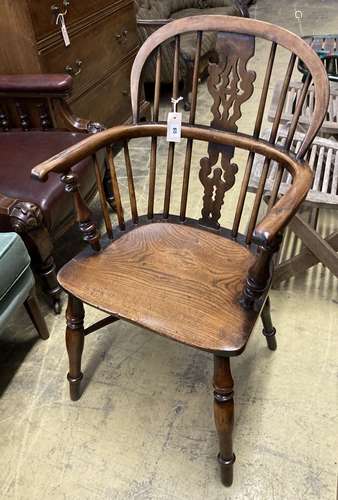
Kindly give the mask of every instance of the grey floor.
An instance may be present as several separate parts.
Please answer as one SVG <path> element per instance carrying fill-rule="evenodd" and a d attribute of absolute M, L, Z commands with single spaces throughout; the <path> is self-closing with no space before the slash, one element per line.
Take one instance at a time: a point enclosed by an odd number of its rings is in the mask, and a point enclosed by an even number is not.
<path fill-rule="evenodd" d="M 337 281 L 319 264 L 309 272 L 284 284 L 271 292 L 273 318 L 278 331 L 278 350 L 273 353 L 268 350 L 257 326 L 243 355 L 233 360 L 233 373 L 235 381 L 236 425 L 234 440 L 237 459 L 232 489 L 225 489 L 220 482 L 216 457 L 218 445 L 213 423 L 211 382 L 212 372 L 212 356 L 172 342 L 124 322 L 114 324 L 87 338 L 84 359 L 84 395 L 76 404 L 69 401 L 66 379 L 67 363 L 63 337 L 64 317 L 56 317 L 43 305 L 51 334 L 47 342 L 39 341 L 24 312 L 20 310 L 0 338 L 0 499 L 159 499 L 332 500 L 336 498 L 338 445 L 337 391 L 338 313 Z M 338 1 L 316 1 L 258 0 L 251 10 L 251 16 L 280 24 L 298 33 L 328 33 L 338 31 Z M 58 260 L 62 261 L 78 239 L 72 232 L 72 241 L 68 235 L 58 246 Z M 145 190 L 146 172 L 141 161 L 136 181 L 138 190 Z M 336 224 L 334 213 L 324 213 L 321 223 L 327 231 Z M 89 323 L 101 317 L 101 313 L 87 307 L 86 316 Z M 295 10 L 303 10 L 302 26 L 295 19 Z M 142 148 L 135 147 L 133 155 L 142 158 Z M 191 203 L 200 192 L 196 188 Z M 207 93 L 204 82 L 200 92 Z"/>

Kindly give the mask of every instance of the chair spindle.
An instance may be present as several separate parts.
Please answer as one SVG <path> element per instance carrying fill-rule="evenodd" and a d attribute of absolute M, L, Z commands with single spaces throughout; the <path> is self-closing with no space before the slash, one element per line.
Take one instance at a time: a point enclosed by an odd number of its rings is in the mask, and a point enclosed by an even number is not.
<path fill-rule="evenodd" d="M 128 144 L 126 141 L 124 144 L 124 153 L 126 168 L 128 184 L 128 188 L 130 203 L 132 219 L 133 223 L 136 224 L 138 223 L 138 214 L 136 198 L 134 182 L 132 169 L 129 150 Z"/>
<path fill-rule="evenodd" d="M 302 112 L 305 100 L 308 94 L 309 87 L 311 82 L 311 76 L 309 72 L 299 95 L 294 114 L 289 128 L 287 137 L 285 143 L 285 147 L 288 151 L 291 148 L 293 139 L 295 134 L 299 118 Z M 269 196 L 268 210 L 270 210 L 276 201 L 282 178 L 284 170 L 283 166 L 279 164 L 272 191 L 270 198 Z M 299 147 L 297 153 L 300 149 Z"/>
<path fill-rule="evenodd" d="M 199 31 L 197 33 L 196 50 L 195 55 L 193 75 L 192 90 L 191 107 L 189 119 L 189 124 L 193 125 L 195 122 L 197 99 L 199 69 L 201 50 L 202 38 L 203 32 Z M 187 141 L 185 159 L 183 179 L 180 214 L 180 219 L 184 222 L 186 215 L 186 211 L 187 201 L 189 182 L 191 163 L 193 140 L 189 138 Z"/>
<path fill-rule="evenodd" d="M 164 218 L 168 218 L 169 214 L 172 182 L 174 157 L 175 143 L 170 141 L 168 149 L 167 170 L 166 178 L 165 193 L 163 213 Z M 179 68 L 180 46 L 180 36 L 176 34 L 175 39 L 175 51 L 174 58 L 173 81 L 173 98 L 177 99 L 178 95 L 179 75 Z M 174 106 L 172 109 L 174 110 Z"/>
<path fill-rule="evenodd" d="M 151 142 L 150 164 L 149 171 L 149 180 L 148 203 L 148 218 L 153 219 L 155 190 L 156 174 L 157 152 L 157 137 L 152 137 Z M 160 47 L 157 49 L 156 62 L 155 87 L 154 96 L 153 121 L 158 123 L 159 115 L 160 85 L 161 79 L 161 49 Z"/>
<path fill-rule="evenodd" d="M 281 92 L 276 111 L 276 113 L 271 130 L 269 141 L 272 145 L 275 143 L 285 102 L 296 59 L 296 55 L 292 52 L 282 87 Z M 267 177 L 270 165 L 270 159 L 266 158 L 263 165 L 261 174 L 255 197 L 252 211 L 247 232 L 246 240 L 247 244 L 251 243 L 253 231 L 257 221 L 258 214 Z"/>
<path fill-rule="evenodd" d="M 96 179 L 99 195 L 100 202 L 106 229 L 109 239 L 113 239 L 113 232 L 111 220 L 109 215 L 109 211 L 108 206 L 105 195 L 102 180 L 102 178 L 99 165 L 96 154 L 93 157 L 93 163 L 94 161 Z"/>
<path fill-rule="evenodd" d="M 95 224 L 91 219 L 92 213 L 83 199 L 79 189 L 78 178 L 76 174 L 71 172 L 61 176 L 61 181 L 65 186 L 65 191 L 72 194 L 76 216 L 76 219 L 79 225 L 80 230 L 83 235 L 83 239 L 96 251 L 100 251 L 100 235 Z"/>
<path fill-rule="evenodd" d="M 113 159 L 112 149 L 109 146 L 106 148 L 107 152 L 107 159 L 109 167 L 111 177 L 113 193 L 116 206 L 116 210 L 119 226 L 121 230 L 125 230 L 125 224 L 122 205 L 121 200 L 120 192 L 117 178 L 115 165 Z"/>
<path fill-rule="evenodd" d="M 261 95 L 258 111 L 253 134 L 253 138 L 258 138 L 260 134 L 266 103 L 273 66 L 276 54 L 277 44 L 273 41 L 271 48 Z M 241 189 L 238 201 L 232 230 L 232 236 L 235 237 L 237 236 L 245 201 L 250 178 L 255 154 L 251 151 L 248 156 L 247 164 L 241 186 Z"/>

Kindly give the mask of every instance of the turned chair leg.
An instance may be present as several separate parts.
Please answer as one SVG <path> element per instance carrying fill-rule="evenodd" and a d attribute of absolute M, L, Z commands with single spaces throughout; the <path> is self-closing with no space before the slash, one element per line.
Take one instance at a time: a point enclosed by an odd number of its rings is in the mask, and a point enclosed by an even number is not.
<path fill-rule="evenodd" d="M 74 402 L 80 398 L 80 385 L 83 375 L 81 371 L 81 360 L 84 343 L 84 328 L 83 324 L 84 316 L 84 312 L 83 303 L 78 299 L 70 294 L 68 296 L 68 304 L 66 314 L 67 323 L 66 336 L 66 344 L 69 360 L 69 371 L 67 375 L 67 378 L 69 382 L 70 390 L 70 397 Z"/>
<path fill-rule="evenodd" d="M 44 286 L 44 290 L 52 302 L 52 306 L 56 315 L 61 313 L 61 294 L 62 290 L 57 280 L 56 269 L 54 259 L 51 254 L 38 268 L 38 272 L 40 276 Z"/>
<path fill-rule="evenodd" d="M 36 297 L 34 289 L 33 289 L 28 297 L 24 303 L 25 308 L 41 339 L 45 340 L 49 338 L 49 332 Z"/>
<path fill-rule="evenodd" d="M 268 297 L 261 313 L 261 318 L 263 323 L 263 327 L 262 334 L 266 337 L 268 348 L 271 350 L 277 350 L 276 333 L 276 329 L 273 327 L 271 317 L 270 298 Z"/>
<path fill-rule="evenodd" d="M 234 423 L 233 381 L 230 369 L 230 362 L 229 358 L 215 355 L 214 358 L 214 412 L 216 428 L 218 433 L 220 446 L 220 452 L 218 456 L 218 461 L 221 468 L 221 475 L 222 483 L 226 486 L 231 486 L 233 479 L 233 465 L 235 461 L 235 456 L 233 452 L 232 434 Z"/>

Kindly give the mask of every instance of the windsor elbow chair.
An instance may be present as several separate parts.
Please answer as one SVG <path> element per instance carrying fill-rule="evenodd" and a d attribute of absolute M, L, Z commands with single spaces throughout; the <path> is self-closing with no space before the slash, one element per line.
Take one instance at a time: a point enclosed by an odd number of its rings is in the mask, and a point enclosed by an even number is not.
<path fill-rule="evenodd" d="M 214 404 L 215 420 L 220 442 L 219 460 L 224 485 L 232 484 L 234 457 L 232 443 L 232 434 L 234 417 L 233 382 L 230 367 L 230 358 L 243 352 L 260 313 L 269 349 L 276 349 L 275 330 L 271 321 L 268 296 L 274 254 L 278 249 L 281 233 L 307 195 L 312 179 L 311 170 L 303 159 L 324 118 L 329 96 L 328 80 L 324 67 L 312 49 L 297 36 L 284 29 L 261 21 L 224 16 L 197 16 L 175 21 L 159 29 L 146 40 L 135 59 L 131 76 L 131 93 L 134 123 L 129 126 L 120 126 L 98 133 L 34 168 L 31 175 L 43 182 L 51 172 L 59 173 L 67 191 L 72 194 L 80 229 L 90 246 L 63 267 L 58 276 L 61 285 L 68 293 L 66 342 L 69 358 L 69 372 L 70 396 L 74 401 L 80 397 L 81 358 L 86 335 L 116 320 L 124 319 L 179 342 L 214 354 Z M 173 98 L 178 96 L 180 34 L 196 31 L 196 44 L 190 117 L 182 126 L 182 144 L 169 142 L 164 176 L 160 166 L 161 139 L 166 135 L 167 124 L 160 121 L 161 48 L 169 40 L 174 39 Z M 112 225 L 103 194 L 101 177 L 96 160 L 95 166 L 106 233 L 102 238 L 80 193 L 77 178 L 71 167 L 81 159 L 95 155 L 102 148 L 106 148 L 116 203 L 117 223 Z M 209 62 L 208 90 L 211 96 L 213 119 L 207 127 L 196 122 L 199 59 L 204 31 L 215 31 L 217 59 Z M 239 134 L 237 124 L 245 104 L 253 93 L 256 73 L 247 67 L 255 54 L 255 37 L 265 40 L 268 50 L 266 70 L 252 135 Z M 282 46 L 291 52 L 278 107 L 269 141 L 259 139 L 270 82 L 278 46 Z M 297 57 L 301 58 L 308 67 L 309 72 L 294 113 L 286 143 L 283 147 L 274 145 L 288 86 Z M 152 123 L 139 123 L 139 96 L 142 68 L 152 54 L 156 60 L 156 76 Z M 141 198 L 137 196 L 137 180 L 133 173 L 131 146 L 135 138 L 142 141 L 143 150 L 149 144 L 149 175 L 147 208 L 141 212 Z M 258 222 L 258 215 L 270 161 L 277 161 L 280 176 L 287 169 L 293 180 L 284 196 L 278 197 L 278 184 L 272 194 L 270 211 Z M 316 98 L 313 118 L 296 156 L 289 149 L 311 77 L 316 91 Z M 247 161 L 230 228 L 222 226 L 222 207 L 227 192 L 233 188 L 240 174 L 234 160 L 235 149 L 247 153 Z M 119 141 L 124 143 L 125 177 L 128 185 L 129 201 L 124 204 L 120 172 L 111 151 L 111 145 Z M 255 197 L 246 196 L 254 155 L 261 155 L 266 158 Z M 198 177 L 204 191 L 200 218 L 190 217 L 191 185 Z M 84 302 L 108 313 L 106 318 L 84 329 Z M 195 149 L 198 145 L 206 149 L 198 173 L 194 169 Z M 174 180 L 178 175 L 182 186 L 178 204 L 174 207 Z M 175 154 L 179 147 L 185 149 L 185 159 L 180 169 L 176 165 Z M 157 189 L 162 179 L 163 193 L 163 210 L 157 211 Z M 248 202 L 250 207 L 246 235 L 241 229 Z"/>

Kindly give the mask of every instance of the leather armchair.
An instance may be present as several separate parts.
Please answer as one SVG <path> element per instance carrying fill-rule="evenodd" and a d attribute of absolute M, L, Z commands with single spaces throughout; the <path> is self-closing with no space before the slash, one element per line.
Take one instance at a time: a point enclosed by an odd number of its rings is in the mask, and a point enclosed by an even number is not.
<path fill-rule="evenodd" d="M 20 306 L 24 305 L 40 337 L 45 340 L 49 337 L 49 333 L 35 296 L 34 287 L 34 277 L 30 267 L 30 257 L 20 236 L 14 233 L 0 233 L 0 333 L 7 324 L 10 317 Z"/>
<path fill-rule="evenodd" d="M 45 184 L 38 184 L 31 180 L 30 173 L 33 166 L 83 139 L 84 135 L 102 130 L 99 124 L 74 117 L 66 101 L 72 90 L 72 78 L 67 75 L 1 75 L 0 83 L 0 232 L 14 230 L 21 235 L 31 255 L 33 268 L 41 275 L 44 288 L 48 295 L 56 313 L 60 312 L 60 297 L 61 289 L 57 282 L 53 253 L 53 241 L 58 238 L 74 223 L 73 208 L 69 197 L 64 191 L 57 176 L 52 176 Z M 83 195 L 89 203 L 96 194 L 95 170 L 91 167 L 91 159 L 79 162 L 76 168 L 83 190 Z M 102 160 L 101 170 L 105 169 Z"/>

